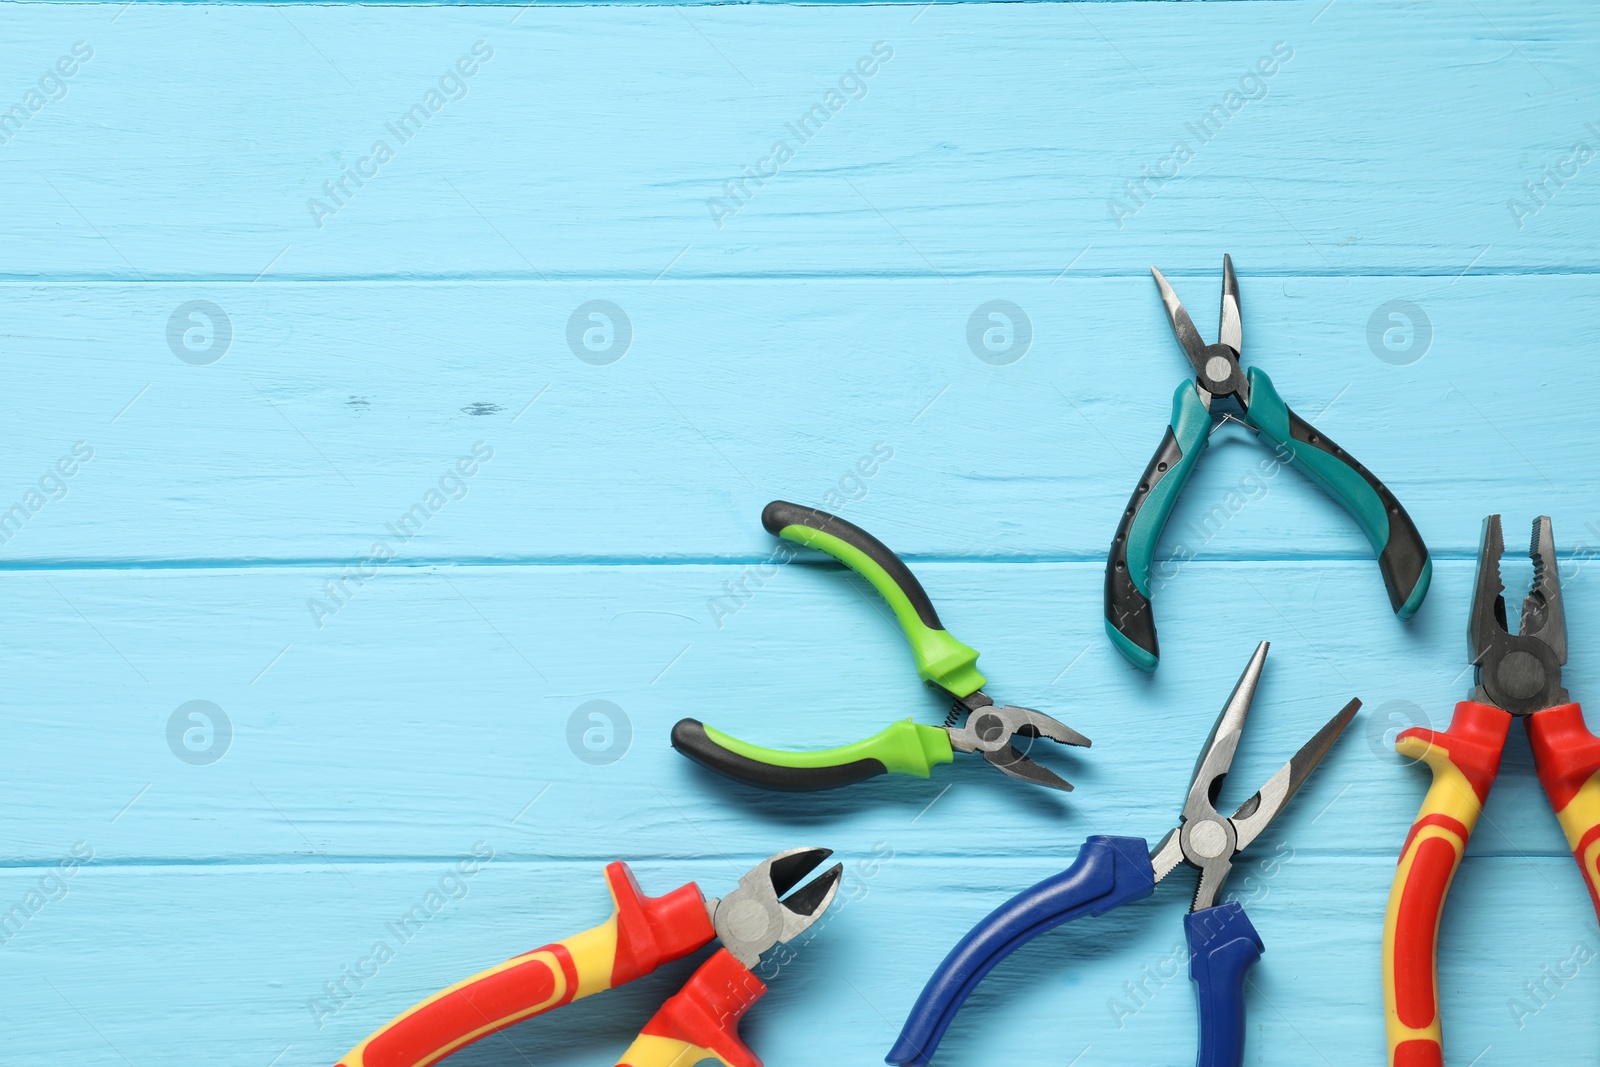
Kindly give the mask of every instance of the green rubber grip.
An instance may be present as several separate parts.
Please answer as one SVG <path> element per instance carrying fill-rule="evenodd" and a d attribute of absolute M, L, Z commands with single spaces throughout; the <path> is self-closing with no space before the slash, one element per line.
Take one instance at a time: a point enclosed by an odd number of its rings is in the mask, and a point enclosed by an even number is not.
<path fill-rule="evenodd" d="M 942 728 L 918 724 L 910 719 L 898 721 L 872 737 L 855 743 L 822 750 L 800 751 L 776 750 L 750 744 L 689 718 L 676 724 L 672 737 L 674 747 L 700 764 L 725 775 L 765 788 L 795 791 L 813 791 L 840 787 L 882 774 L 905 774 L 928 779 L 934 766 L 954 760 L 949 734 Z"/>
<path fill-rule="evenodd" d="M 982 688 L 987 681 L 975 666 L 980 653 L 945 631 L 924 589 L 906 565 L 886 545 L 856 525 L 824 511 L 775 500 L 764 509 L 762 518 L 765 529 L 787 540 L 825 552 L 864 577 L 889 605 L 910 645 L 919 677 L 961 699 Z"/>
<path fill-rule="evenodd" d="M 1212 423 L 1210 414 L 1191 381 L 1185 381 L 1175 390 L 1170 428 L 1181 455 L 1164 469 L 1151 469 L 1130 502 L 1129 509 L 1133 514 L 1126 538 L 1126 555 L 1129 577 L 1141 595 L 1149 597 L 1149 569 L 1161 534 L 1178 498 L 1207 442 Z"/>
<path fill-rule="evenodd" d="M 1403 619 L 1411 617 L 1419 607 L 1431 582 L 1431 560 L 1414 524 L 1388 488 L 1355 459 L 1287 407 L 1267 374 L 1254 367 L 1248 369 L 1249 401 L 1245 419 L 1353 516 L 1377 555 L 1393 610 Z"/>

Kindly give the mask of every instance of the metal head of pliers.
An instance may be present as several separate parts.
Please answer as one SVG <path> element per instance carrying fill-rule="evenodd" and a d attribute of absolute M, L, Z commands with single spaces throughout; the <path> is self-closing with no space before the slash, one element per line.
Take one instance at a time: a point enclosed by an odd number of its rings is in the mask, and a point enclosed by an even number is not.
<path fill-rule="evenodd" d="M 1200 872 L 1191 912 L 1215 906 L 1234 859 L 1280 813 L 1355 716 L 1361 701 L 1352 699 L 1255 793 L 1226 818 L 1214 808 L 1236 752 L 1270 645 L 1260 643 L 1219 716 L 1199 756 L 1178 826 L 1168 832 L 1150 855 L 1157 883 L 1183 863 Z"/>
<path fill-rule="evenodd" d="M 794 893 L 789 893 L 833 853 L 827 848 L 797 848 L 781 852 L 761 862 L 741 877 L 737 887 L 724 897 L 707 899 L 706 908 L 721 945 L 746 968 L 754 968 L 765 951 L 796 938 L 811 926 L 829 906 L 836 895 L 842 875 L 842 864 L 835 865 Z"/>
<path fill-rule="evenodd" d="M 1473 603 L 1469 618 L 1469 656 L 1475 667 L 1474 701 L 1497 707 L 1514 715 L 1525 715 L 1568 703 L 1568 692 L 1562 685 L 1561 669 L 1567 659 L 1567 635 L 1550 517 L 1542 515 L 1533 521 L 1529 554 L 1535 567 L 1531 588 L 1522 605 L 1517 634 L 1509 631 L 1500 567 L 1504 546 L 1500 514 L 1489 515 L 1484 522 Z"/>
<path fill-rule="evenodd" d="M 1092 743 L 1088 738 L 1050 716 L 1036 710 L 1014 706 L 998 706 L 980 690 L 955 701 L 944 725 L 953 747 L 958 751 L 981 754 L 987 762 L 1005 774 L 1028 782 L 1070 792 L 1073 786 L 1048 768 L 1033 761 L 1027 754 L 1034 740 L 1041 737 L 1062 744 L 1087 747 Z M 1020 750 L 1014 742 L 1017 737 L 1025 740 Z"/>
<path fill-rule="evenodd" d="M 1194 323 L 1165 278 L 1157 268 L 1151 269 L 1172 328 L 1184 352 L 1196 371 L 1196 388 L 1205 407 L 1214 414 L 1242 414 L 1249 406 L 1249 383 L 1240 363 L 1242 347 L 1242 330 L 1238 286 L 1230 256 L 1224 254 L 1223 279 L 1218 343 L 1206 344 Z M 1219 399 L 1232 400 L 1232 411 L 1214 408 L 1213 402 Z"/>

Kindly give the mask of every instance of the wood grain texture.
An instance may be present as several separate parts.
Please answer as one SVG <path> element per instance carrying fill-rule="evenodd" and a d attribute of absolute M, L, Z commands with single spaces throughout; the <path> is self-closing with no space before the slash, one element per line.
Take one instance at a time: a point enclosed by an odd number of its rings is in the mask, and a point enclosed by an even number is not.
<path fill-rule="evenodd" d="M 775 981 L 744 1032 L 771 1066 L 878 1063 L 929 972 L 965 929 L 1012 893 L 1066 865 L 1087 833 L 1159 836 L 1175 819 L 1196 749 L 1258 638 L 1274 647 L 1226 799 L 1243 798 L 1352 694 L 1367 702 L 1353 729 L 1231 882 L 1268 946 L 1251 979 L 1247 1063 L 1370 1064 L 1383 1056 L 1378 942 L 1394 857 L 1427 783 L 1388 744 L 1402 726 L 1442 723 L 1469 686 L 1463 635 L 1480 519 L 1554 516 L 1573 644 L 1567 683 L 1580 701 L 1600 683 L 1596 439 L 1600 166 L 1574 149 L 1600 146 L 1595 8 L 1581 3 L 1257 3 L 585 5 L 6 4 L 0 80 L 0 520 L 0 714 L 10 726 L 0 756 L 0 915 L 30 912 L 0 933 L 6 1064 L 206 1062 L 224 1067 L 324 1067 L 385 1019 L 443 984 L 604 917 L 603 863 L 627 857 L 653 893 L 693 878 L 714 895 L 755 859 L 792 844 L 829 844 L 847 864 L 846 902 Z M 1209 335 L 1225 250 L 1240 269 L 1247 359 L 1272 375 L 1286 400 L 1394 487 L 1436 554 L 1434 591 L 1412 624 L 1396 623 L 1357 527 L 1294 471 L 1261 476 L 1262 451 L 1225 427 L 1171 520 L 1160 557 L 1194 554 L 1157 593 L 1164 663 L 1152 679 L 1121 662 L 1099 622 L 1104 550 L 1185 371 L 1146 272 L 1159 264 Z M 899 717 L 940 720 L 886 611 L 863 582 L 813 556 L 776 568 L 757 515 L 774 496 L 837 508 L 908 556 L 953 633 L 979 649 L 996 698 L 1043 708 L 1091 736 L 1095 747 L 1044 756 L 1079 786 L 1068 798 L 1023 788 L 972 761 L 813 798 L 765 794 L 711 777 L 667 747 L 670 724 L 686 714 L 768 745 L 808 747 L 857 739 Z M 1487 1066 L 1592 1057 L 1600 933 L 1517 730 L 1449 905 L 1441 963 L 1450 1061 Z M 1177 948 L 1190 875 L 1145 903 L 1030 945 L 989 978 L 952 1030 L 940 1063 L 1190 1064 L 1194 999 Z M 449 1061 L 467 1067 L 611 1062 L 687 967 L 513 1029 Z M 613 362 L 571 341 L 575 311 L 594 300 L 623 309 L 630 341 Z M 726 190 L 833 89 L 843 101 L 762 186 Z M 970 321 L 996 299 L 1022 309 L 1027 352 L 979 358 Z M 227 722 L 209 763 L 182 744 L 192 700 Z M 364 183 L 327 193 L 380 139 L 394 152 Z M 592 701 L 610 702 L 613 748 L 584 747 Z M 388 128 L 433 89 L 443 101 L 404 140 Z M 432 900 L 428 921 L 402 939 L 387 924 Z M 494 853 L 470 878 L 448 876 L 475 847 Z M 882 41 L 873 74 L 840 83 Z"/>
<path fill-rule="evenodd" d="M 96 453 L 67 489 L 0 545 L 0 560 L 23 564 L 89 561 L 174 565 L 187 560 L 357 562 L 481 440 L 495 455 L 398 553 L 407 560 L 758 561 L 772 552 L 758 512 L 773 497 L 835 503 L 911 558 L 1103 559 L 1118 516 L 1170 417 L 1172 391 L 1187 369 L 1147 275 L 1124 278 L 777 282 L 212 284 L 0 286 L 0 314 L 23 354 L 0 408 L 0 441 L 11 460 L 0 509 L 16 501 L 79 440 Z M 1271 374 L 1287 401 L 1388 482 L 1440 556 L 1472 556 L 1485 506 L 1553 515 L 1566 547 L 1600 544 L 1592 506 L 1600 474 L 1569 434 L 1600 402 L 1600 382 L 1565 370 L 1561 355 L 1600 345 L 1600 284 L 1593 277 L 1261 278 L 1238 256 L 1248 361 Z M 1208 558 L 1328 558 L 1371 554 L 1355 523 L 1295 470 L 1261 477 L 1268 454 L 1231 426 L 1217 433 L 1162 544 Z M 632 322 L 632 346 L 616 363 L 592 366 L 568 349 L 567 322 L 583 303 L 612 300 Z M 1017 362 L 998 366 L 976 358 L 967 338 L 972 312 L 991 299 L 1011 300 L 1032 322 L 1032 346 Z M 233 330 L 226 355 L 201 367 L 174 358 L 167 336 L 173 312 L 197 299 L 216 303 Z M 1433 331 L 1426 355 L 1400 367 L 1375 356 L 1368 324 L 1391 300 L 1413 301 Z M 1210 330 L 1220 282 L 1220 246 L 1174 280 Z"/>
<path fill-rule="evenodd" d="M 1237 257 L 1285 273 L 1457 273 L 1593 269 L 1597 184 L 1581 169 L 1520 227 L 1506 202 L 1568 155 L 1599 113 L 1593 66 L 1600 15 L 1579 0 L 1528 5 L 1341 4 L 1314 1 L 1167 7 L 1129 3 L 810 7 L 737 5 L 685 11 L 656 6 L 567 7 L 521 13 L 498 8 L 228 7 L 137 5 L 112 23 L 112 5 L 23 7 L 3 52 L 17 96 L 77 40 L 96 55 L 7 145 L 0 195 L 30 210 L 7 215 L 5 275 L 20 278 L 482 277 L 581 278 L 1037 275 L 1214 263 L 1224 241 Z M 481 40 L 495 54 L 405 142 L 388 129 Z M 718 227 L 707 204 L 787 138 L 795 154 Z M 393 154 L 320 225 L 307 204 L 384 140 Z M 880 40 L 894 51 L 856 98 L 827 99 Z M 805 141 L 787 130 L 812 108 L 838 105 Z M 1294 54 L 1268 79 L 1255 72 L 1279 41 Z M 1147 203 L 1125 190 L 1128 181 L 1147 181 Z"/>

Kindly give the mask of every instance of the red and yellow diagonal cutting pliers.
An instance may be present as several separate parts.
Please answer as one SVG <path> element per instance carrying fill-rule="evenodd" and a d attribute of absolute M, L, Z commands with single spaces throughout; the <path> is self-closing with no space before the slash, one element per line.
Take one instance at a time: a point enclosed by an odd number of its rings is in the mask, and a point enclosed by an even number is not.
<path fill-rule="evenodd" d="M 1388 901 L 1383 942 L 1383 964 L 1389 1060 L 1392 1067 L 1438 1067 L 1443 1063 L 1436 944 L 1444 901 L 1497 772 L 1512 718 L 1523 718 L 1539 778 L 1581 870 L 1596 910 L 1600 913 L 1600 740 L 1588 731 L 1581 710 L 1562 685 L 1561 669 L 1567 658 L 1567 639 L 1550 518 L 1535 520 L 1530 551 L 1535 570 L 1532 587 L 1523 604 L 1517 634 L 1509 633 L 1500 569 L 1504 546 L 1499 514 L 1485 521 L 1469 627 L 1469 645 L 1477 680 L 1470 699 L 1458 703 L 1447 731 L 1412 728 L 1399 733 L 1395 749 L 1428 765 L 1434 778 L 1404 845 Z"/>
<path fill-rule="evenodd" d="M 389 1022 L 341 1059 L 336 1067 L 430 1067 L 464 1047 L 498 1030 L 641 977 L 718 939 L 721 946 L 654 1015 L 618 1062 L 619 1067 L 685 1067 L 711 1058 L 728 1067 L 761 1067 L 761 1060 L 739 1039 L 738 1021 L 768 988 L 754 972 L 764 952 L 798 937 L 824 912 L 836 895 L 843 866 L 837 864 L 798 890 L 789 893 L 832 853 L 827 849 L 799 848 L 772 855 L 745 874 L 727 897 L 707 900 L 692 882 L 657 898 L 644 896 L 626 863 L 616 862 L 605 869 L 616 911 L 609 920 L 580 934 L 524 953 L 435 994 Z"/>

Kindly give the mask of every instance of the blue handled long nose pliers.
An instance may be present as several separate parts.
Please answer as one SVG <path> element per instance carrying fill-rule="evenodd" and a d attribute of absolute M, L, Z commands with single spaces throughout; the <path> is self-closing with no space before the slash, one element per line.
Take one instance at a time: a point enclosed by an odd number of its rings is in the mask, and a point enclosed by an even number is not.
<path fill-rule="evenodd" d="M 1244 1059 L 1244 978 L 1265 947 L 1239 903 L 1216 903 L 1233 862 L 1287 804 L 1354 717 L 1361 702 L 1353 699 L 1231 816 L 1223 816 L 1213 807 L 1235 754 L 1269 646 L 1262 641 L 1244 671 L 1199 756 L 1179 822 L 1151 851 L 1143 838 L 1089 836 L 1071 867 L 1018 894 L 975 926 L 948 955 L 924 987 L 886 1061 L 901 1067 L 927 1065 L 964 1001 L 991 970 L 1023 943 L 1070 920 L 1106 911 L 1151 895 L 1156 884 L 1183 863 L 1199 871 L 1199 883 L 1185 925 L 1200 1013 L 1199 1067 L 1238 1067 Z"/>

